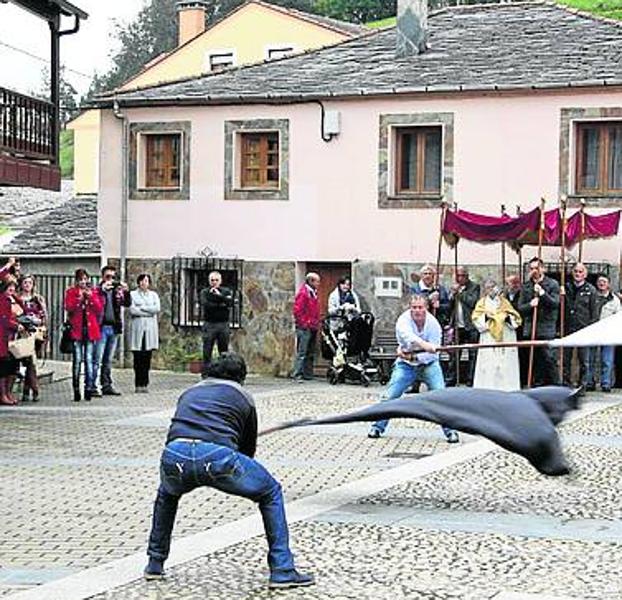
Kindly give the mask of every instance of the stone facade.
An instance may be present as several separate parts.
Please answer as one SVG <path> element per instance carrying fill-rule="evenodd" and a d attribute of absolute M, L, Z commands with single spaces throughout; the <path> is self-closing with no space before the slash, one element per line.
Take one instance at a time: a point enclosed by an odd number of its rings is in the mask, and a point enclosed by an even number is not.
<path fill-rule="evenodd" d="M 295 292 L 295 264 L 291 262 L 245 262 L 243 278 L 243 310 L 242 327 L 232 331 L 232 348 L 244 355 L 252 372 L 286 376 L 291 368 L 294 349 L 294 332 L 291 314 Z M 159 293 L 162 309 L 159 320 L 160 348 L 154 355 L 154 367 L 185 370 L 190 361 L 200 359 L 202 355 L 201 330 L 197 327 L 173 328 L 171 299 L 172 285 L 172 260 L 129 259 L 127 263 L 127 278 L 131 288 L 135 287 L 136 277 L 143 272 L 149 273 L 153 280 L 153 288 Z M 131 366 L 132 357 L 130 353 L 126 353 L 126 366 Z"/>

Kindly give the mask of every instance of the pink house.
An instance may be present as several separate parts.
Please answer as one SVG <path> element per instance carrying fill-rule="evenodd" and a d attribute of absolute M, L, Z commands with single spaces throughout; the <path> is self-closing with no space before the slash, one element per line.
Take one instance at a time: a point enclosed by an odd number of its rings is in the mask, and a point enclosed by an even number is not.
<path fill-rule="evenodd" d="M 445 9 L 430 15 L 424 38 L 414 39 L 412 53 L 396 51 L 396 28 L 381 30 L 334 46 L 293 57 L 103 98 L 95 104 L 103 110 L 100 161 L 99 228 L 106 256 L 120 261 L 129 274 L 145 269 L 155 274 L 160 293 L 168 299 L 164 349 L 195 344 L 196 337 L 173 333 L 198 331 L 197 296 L 206 269 L 218 267 L 238 290 L 235 342 L 256 369 L 285 373 L 291 365 L 292 339 L 291 306 L 296 285 L 306 270 L 318 270 L 324 277 L 323 297 L 333 289 L 337 277 L 349 272 L 365 305 L 377 314 L 381 327 L 390 325 L 401 307 L 419 265 L 436 260 L 441 201 L 475 212 L 499 214 L 502 203 L 509 210 L 535 208 L 543 196 L 551 209 L 566 195 L 572 208 L 583 198 L 592 213 L 622 206 L 622 25 L 545 2 L 468 6 Z M 471 264 L 476 279 L 486 274 L 499 275 L 500 247 L 460 243 L 460 262 Z M 588 243 L 583 257 L 595 269 L 609 269 L 617 279 L 620 244 L 618 239 Z M 400 5 L 400 28 L 407 39 L 413 39 L 409 7 Z M 453 252 L 443 249 L 444 277 L 450 278 Z M 518 270 L 514 252 L 507 250 L 508 262 Z M 558 261 L 557 251 L 545 251 L 546 260 Z"/>

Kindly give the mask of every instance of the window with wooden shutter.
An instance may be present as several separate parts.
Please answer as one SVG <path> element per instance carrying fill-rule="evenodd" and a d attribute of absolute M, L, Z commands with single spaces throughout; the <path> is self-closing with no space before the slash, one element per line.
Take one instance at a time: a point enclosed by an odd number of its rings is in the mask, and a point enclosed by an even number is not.
<path fill-rule="evenodd" d="M 279 188 L 279 136 L 277 132 L 254 132 L 252 133 L 240 133 L 241 146 L 240 151 L 240 162 L 241 166 L 240 181 L 242 188 Z"/>
<path fill-rule="evenodd" d="M 442 148 L 442 127 L 398 127 L 395 133 L 395 148 L 396 152 L 395 171 L 395 191 L 399 194 L 428 195 L 439 195 L 441 190 Z"/>
<path fill-rule="evenodd" d="M 181 133 L 173 133 L 169 134 L 145 134 L 145 187 L 161 189 L 168 188 L 180 189 L 180 161 Z"/>
<path fill-rule="evenodd" d="M 575 186 L 577 194 L 586 195 L 622 195 L 622 121 L 609 122 L 586 122 L 577 124 L 576 149 L 576 171 Z"/>

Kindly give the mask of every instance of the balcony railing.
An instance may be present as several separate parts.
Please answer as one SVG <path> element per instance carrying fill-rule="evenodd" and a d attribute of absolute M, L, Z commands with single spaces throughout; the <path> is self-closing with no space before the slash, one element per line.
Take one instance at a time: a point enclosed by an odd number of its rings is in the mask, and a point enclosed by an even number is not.
<path fill-rule="evenodd" d="M 54 120 L 55 112 L 53 104 L 8 90 L 0 86 L 0 151 L 18 157 L 39 160 L 48 160 L 55 164 Z"/>

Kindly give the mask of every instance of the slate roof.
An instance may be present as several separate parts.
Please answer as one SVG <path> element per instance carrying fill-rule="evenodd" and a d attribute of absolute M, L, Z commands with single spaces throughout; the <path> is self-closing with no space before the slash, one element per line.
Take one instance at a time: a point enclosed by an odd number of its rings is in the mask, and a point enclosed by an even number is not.
<path fill-rule="evenodd" d="M 2 250 L 2 255 L 17 255 L 21 256 L 42 255 L 82 255 L 97 256 L 101 254 L 101 245 L 97 232 L 97 198 L 93 196 L 72 198 L 50 211 L 39 220 L 13 238 Z"/>
<path fill-rule="evenodd" d="M 22 229 L 36 222 L 51 210 L 63 204 L 73 196 L 73 180 L 62 180 L 60 193 L 41 189 L 25 187 L 0 187 L 0 224 L 6 225 L 12 229 Z"/>
<path fill-rule="evenodd" d="M 622 85 L 622 23 L 597 17 L 548 2 L 522 2 L 510 4 L 490 4 L 452 7 L 429 15 L 429 50 L 420 55 L 401 59 L 395 57 L 395 27 L 384 29 L 322 49 L 292 57 L 119 94 L 116 98 L 124 105 L 236 104 L 351 97 L 412 93 L 561 88 Z M 94 102 L 100 106 L 110 106 L 112 97 Z"/>

